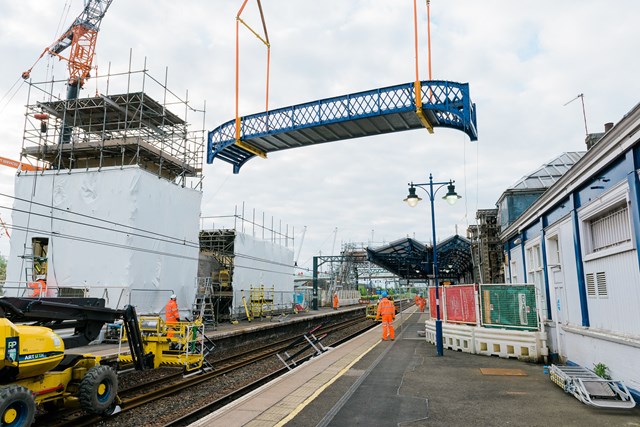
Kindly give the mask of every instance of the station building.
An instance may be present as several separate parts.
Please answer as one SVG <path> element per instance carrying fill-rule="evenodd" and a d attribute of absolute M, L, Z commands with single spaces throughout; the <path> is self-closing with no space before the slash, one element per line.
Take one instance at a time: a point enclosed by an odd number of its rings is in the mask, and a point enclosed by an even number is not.
<path fill-rule="evenodd" d="M 638 398 L 640 391 L 640 370 L 637 362 L 640 358 L 640 213 L 639 206 L 640 200 L 640 103 L 614 125 L 606 124 L 604 133 L 586 137 L 588 150 L 581 158 L 514 220 L 502 225 L 500 236 L 504 251 L 506 281 L 512 283 L 535 283 L 548 333 L 550 353 L 562 362 L 573 363 L 592 369 L 597 364 L 604 364 L 612 378 L 623 380 Z"/>

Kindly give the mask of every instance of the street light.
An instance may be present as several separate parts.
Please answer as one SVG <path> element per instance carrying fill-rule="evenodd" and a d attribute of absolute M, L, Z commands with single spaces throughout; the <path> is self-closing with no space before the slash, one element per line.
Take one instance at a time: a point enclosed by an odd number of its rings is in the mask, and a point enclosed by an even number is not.
<path fill-rule="evenodd" d="M 443 356 L 443 345 L 442 324 L 440 310 L 438 271 L 436 244 L 435 213 L 434 212 L 434 198 L 436 193 L 445 186 L 447 186 L 447 194 L 442 198 L 452 205 L 462 197 L 455 192 L 454 181 L 444 182 L 434 182 L 430 173 L 428 183 L 424 183 L 416 184 L 412 182 L 408 184 L 409 186 L 409 194 L 403 201 L 407 202 L 411 207 L 415 207 L 421 199 L 416 193 L 416 188 L 421 188 L 427 193 L 430 201 L 432 226 L 433 254 L 433 265 L 435 285 L 436 311 L 436 348 L 438 356 Z M 438 187 L 434 191 L 434 185 Z"/>

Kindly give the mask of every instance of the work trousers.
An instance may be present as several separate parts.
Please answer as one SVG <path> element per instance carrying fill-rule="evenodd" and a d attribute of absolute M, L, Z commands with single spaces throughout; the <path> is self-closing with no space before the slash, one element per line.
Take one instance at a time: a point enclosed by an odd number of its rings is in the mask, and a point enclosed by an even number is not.
<path fill-rule="evenodd" d="M 395 333 L 393 325 L 394 316 L 392 315 L 382 315 L 382 340 L 386 340 L 389 336 L 392 341 L 395 337 Z"/>

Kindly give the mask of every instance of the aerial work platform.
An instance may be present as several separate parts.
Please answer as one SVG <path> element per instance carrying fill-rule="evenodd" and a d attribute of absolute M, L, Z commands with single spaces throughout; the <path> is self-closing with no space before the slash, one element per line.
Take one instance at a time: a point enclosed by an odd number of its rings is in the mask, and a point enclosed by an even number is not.
<path fill-rule="evenodd" d="M 287 149 L 341 140 L 423 128 L 447 127 L 465 132 L 473 142 L 477 139 L 477 131 L 475 105 L 471 102 L 468 83 L 429 80 L 420 82 L 421 99 L 416 100 L 416 83 L 409 83 L 305 103 L 251 115 L 240 118 L 240 133 L 237 139 L 236 120 L 231 120 L 219 126 L 208 134 L 207 162 L 211 163 L 217 158 L 232 164 L 235 174 L 249 160 L 255 156 L 266 157 L 267 153 Z"/>

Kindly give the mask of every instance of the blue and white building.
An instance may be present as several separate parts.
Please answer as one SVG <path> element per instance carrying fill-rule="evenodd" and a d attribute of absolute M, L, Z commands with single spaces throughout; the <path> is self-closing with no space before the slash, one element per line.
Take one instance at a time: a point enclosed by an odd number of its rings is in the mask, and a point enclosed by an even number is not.
<path fill-rule="evenodd" d="M 604 363 L 612 378 L 624 381 L 636 398 L 640 397 L 640 230 L 640 103 L 616 124 L 606 126 L 604 134 L 579 160 L 529 206 L 519 217 L 502 227 L 500 237 L 505 253 L 505 276 L 508 283 L 536 283 L 548 337 L 550 352 L 563 362 L 573 363 L 592 369 L 596 363 Z"/>

